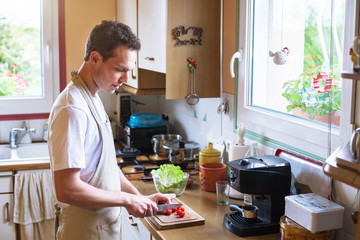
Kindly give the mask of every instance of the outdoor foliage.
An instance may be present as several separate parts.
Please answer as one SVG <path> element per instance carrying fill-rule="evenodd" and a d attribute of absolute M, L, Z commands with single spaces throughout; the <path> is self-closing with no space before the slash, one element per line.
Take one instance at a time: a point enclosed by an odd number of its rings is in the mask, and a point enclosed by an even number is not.
<path fill-rule="evenodd" d="M 338 74 L 330 74 L 329 76 L 332 80 L 332 85 L 329 92 L 319 92 L 319 90 L 313 88 L 313 81 L 319 73 L 318 69 L 311 69 L 305 72 L 304 72 L 296 79 L 290 80 L 284 83 L 283 87 L 285 90 L 282 96 L 288 100 L 287 111 L 290 112 L 296 108 L 300 108 L 302 113 L 306 113 L 309 115 L 309 119 L 314 119 L 316 115 L 320 116 L 325 117 L 327 113 L 331 113 L 340 110 L 341 104 L 341 86 L 339 76 Z M 325 81 L 323 78 L 320 82 L 320 88 L 322 91 L 325 87 Z"/>
<path fill-rule="evenodd" d="M 38 29 L 9 24 L 5 17 L 0 17 L 0 96 L 32 96 L 41 94 L 41 76 L 40 53 L 40 33 Z"/>
<path fill-rule="evenodd" d="M 297 108 L 300 108 L 301 113 L 307 113 L 310 119 L 314 119 L 317 115 L 324 117 L 329 113 L 339 111 L 341 106 L 341 91 L 340 70 L 339 60 L 333 46 L 332 30 L 331 25 L 331 20 L 327 19 L 323 19 L 323 23 L 322 28 L 325 38 L 330 40 L 326 42 L 326 49 L 331 49 L 328 54 L 330 59 L 329 58 L 327 63 L 323 55 L 320 44 L 319 35 L 317 28 L 317 20 L 318 12 L 316 9 L 312 9 L 309 13 L 305 26 L 304 57 L 304 70 L 298 78 L 290 80 L 284 83 L 283 87 L 284 91 L 282 95 L 288 102 L 286 109 L 288 113 Z M 323 64 L 326 68 L 326 65 L 331 66 L 331 72 L 328 77 L 332 80 L 332 85 L 329 92 L 320 92 L 313 87 L 313 81 L 322 69 Z M 325 81 L 323 78 L 320 82 L 320 89 L 323 90 L 325 86 Z M 343 30 L 343 26 L 336 26 L 339 36 Z"/>

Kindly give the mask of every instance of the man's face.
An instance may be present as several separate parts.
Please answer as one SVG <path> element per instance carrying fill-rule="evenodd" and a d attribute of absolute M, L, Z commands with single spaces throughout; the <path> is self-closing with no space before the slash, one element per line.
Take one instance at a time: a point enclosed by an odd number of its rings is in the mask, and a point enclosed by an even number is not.
<path fill-rule="evenodd" d="M 120 46 L 114 50 L 114 57 L 112 57 L 103 62 L 101 57 L 101 61 L 97 62 L 92 76 L 94 82 L 98 88 L 97 90 L 102 90 L 108 93 L 114 93 L 116 89 L 118 89 L 123 83 L 128 81 L 128 72 L 132 70 L 135 66 L 136 56 L 136 50 L 130 50 L 125 46 Z"/>

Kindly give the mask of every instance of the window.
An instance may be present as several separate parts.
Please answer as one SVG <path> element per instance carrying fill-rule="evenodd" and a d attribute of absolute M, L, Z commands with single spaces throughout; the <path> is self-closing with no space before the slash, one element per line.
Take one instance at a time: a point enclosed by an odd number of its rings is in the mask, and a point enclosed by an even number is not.
<path fill-rule="evenodd" d="M 327 0 L 323 1 L 305 0 L 288 1 L 284 0 L 240 1 L 240 21 L 239 44 L 244 56 L 239 64 L 238 113 L 238 122 L 244 122 L 248 129 L 252 132 L 297 148 L 325 159 L 331 150 L 348 140 L 351 129 L 350 119 L 351 85 L 341 81 L 340 74 L 342 70 L 351 68 L 348 52 L 354 36 L 354 18 L 355 1 L 335 0 Z"/>
<path fill-rule="evenodd" d="M 57 0 L 48 1 L 40 0 L 18 0 L 10 1 L 0 0 L 0 77 L 0 115 L 13 114 L 24 114 L 49 112 L 53 103 L 55 97 L 59 92 L 59 82 L 58 25 L 58 21 Z"/>

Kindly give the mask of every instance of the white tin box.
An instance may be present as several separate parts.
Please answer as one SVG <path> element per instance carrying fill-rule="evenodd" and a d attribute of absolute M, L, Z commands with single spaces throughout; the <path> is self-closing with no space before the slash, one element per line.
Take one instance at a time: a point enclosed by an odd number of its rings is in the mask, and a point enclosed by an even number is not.
<path fill-rule="evenodd" d="M 289 196 L 285 196 L 285 215 L 313 233 L 330 230 L 342 228 L 343 222 L 344 207 L 341 206 L 329 200 L 314 193 L 308 193 L 306 194 L 301 194 Z"/>

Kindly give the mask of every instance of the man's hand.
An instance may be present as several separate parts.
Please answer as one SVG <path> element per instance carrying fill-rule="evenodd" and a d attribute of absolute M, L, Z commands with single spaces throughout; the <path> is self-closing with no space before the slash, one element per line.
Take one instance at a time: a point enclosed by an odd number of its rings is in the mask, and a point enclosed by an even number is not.
<path fill-rule="evenodd" d="M 159 203 L 170 203 L 170 199 L 164 195 L 163 195 L 159 193 L 148 196 L 130 195 L 129 194 L 130 199 L 128 199 L 130 203 L 125 206 L 128 212 L 132 214 L 135 217 L 149 217 L 155 215 L 158 210 L 157 205 Z"/>

